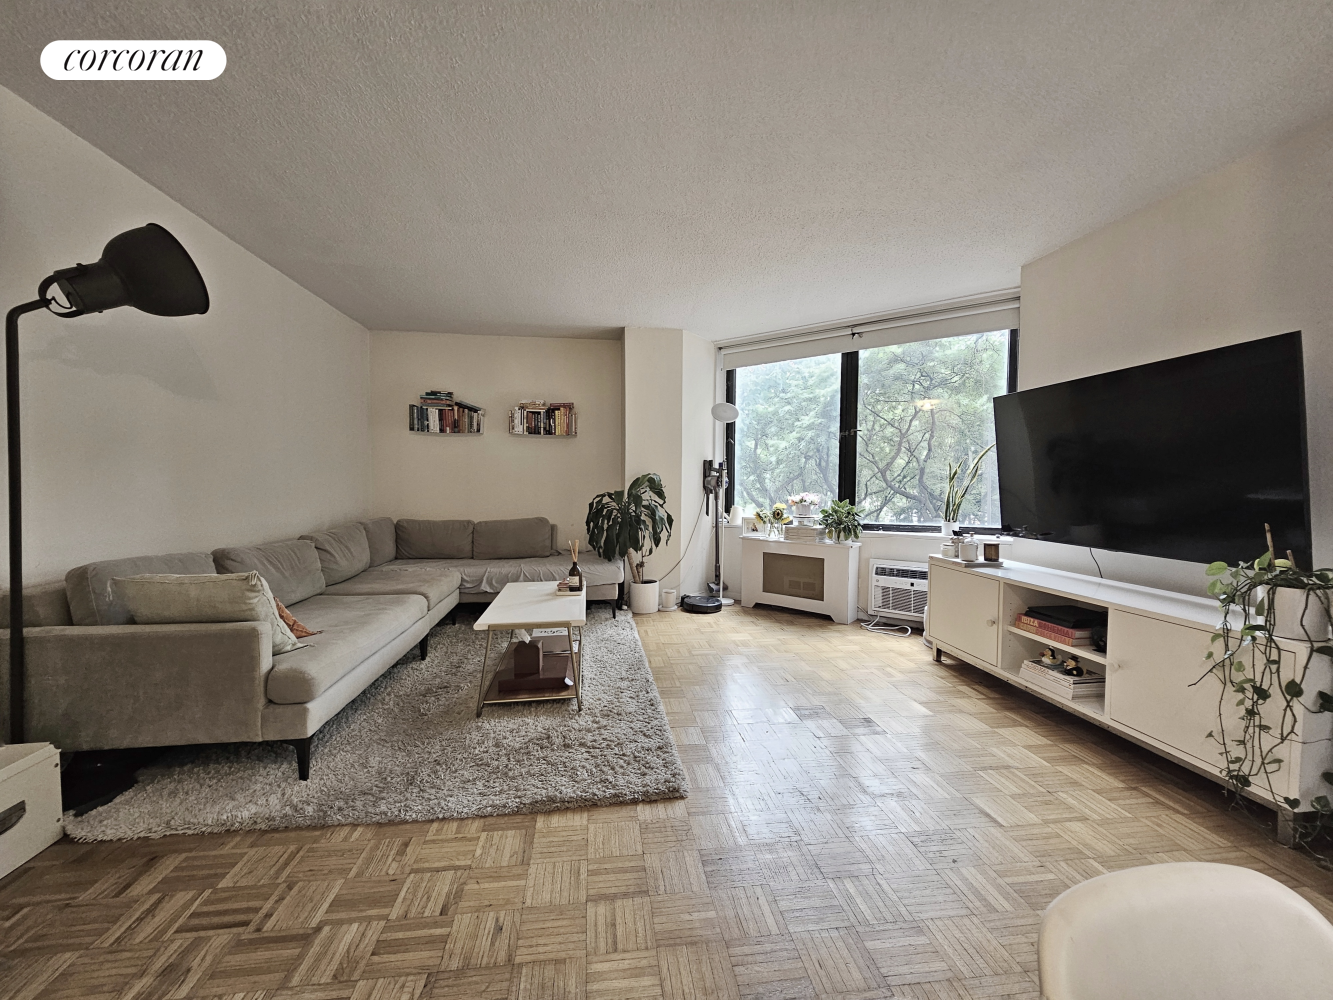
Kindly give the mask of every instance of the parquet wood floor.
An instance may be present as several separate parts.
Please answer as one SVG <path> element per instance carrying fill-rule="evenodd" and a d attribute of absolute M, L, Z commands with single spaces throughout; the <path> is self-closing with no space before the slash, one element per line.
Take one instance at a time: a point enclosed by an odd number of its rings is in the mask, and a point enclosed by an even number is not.
<path fill-rule="evenodd" d="M 754 1000 L 1036 997 L 1035 944 L 1041 909 L 1065 888 L 1108 870 L 1168 860 L 1210 860 L 1244 865 L 1275 876 L 1333 915 L 1333 881 L 1304 858 L 1275 845 L 1265 831 L 1228 813 L 1214 786 L 964 665 L 934 663 L 919 639 L 894 639 L 796 614 L 733 608 L 716 617 L 661 613 L 638 622 L 694 792 L 687 800 L 499 818 L 176 838 L 96 845 L 61 842 L 0 883 L 0 1000 L 464 1000 L 588 1000 L 719 998 Z"/>

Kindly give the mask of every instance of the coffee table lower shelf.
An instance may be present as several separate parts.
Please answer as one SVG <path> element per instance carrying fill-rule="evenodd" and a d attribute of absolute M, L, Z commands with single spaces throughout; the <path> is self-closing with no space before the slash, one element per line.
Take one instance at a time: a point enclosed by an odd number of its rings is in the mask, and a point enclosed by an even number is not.
<path fill-rule="evenodd" d="M 513 677 L 514 670 L 513 659 L 517 642 L 510 642 L 502 654 L 500 661 L 483 697 L 483 705 L 536 701 L 574 699 L 578 694 L 576 685 L 573 661 L 570 656 L 565 672 L 566 688 L 543 691 L 535 690 L 500 693 L 499 688 L 502 679 L 509 679 Z M 552 655 L 567 655 L 567 642 L 565 653 L 556 652 Z"/>

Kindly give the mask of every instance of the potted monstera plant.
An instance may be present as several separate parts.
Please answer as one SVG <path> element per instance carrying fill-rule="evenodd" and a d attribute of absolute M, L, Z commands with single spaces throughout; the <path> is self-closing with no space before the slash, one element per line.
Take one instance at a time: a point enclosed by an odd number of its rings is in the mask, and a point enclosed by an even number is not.
<path fill-rule="evenodd" d="M 630 608 L 636 615 L 656 612 L 659 606 L 658 581 L 644 578 L 645 560 L 655 550 L 670 539 L 674 521 L 666 506 L 665 490 L 660 475 L 653 473 L 638 475 L 625 490 L 607 491 L 595 496 L 589 505 L 585 525 L 590 545 L 601 556 L 609 561 L 628 560 L 630 569 L 629 596 Z"/>

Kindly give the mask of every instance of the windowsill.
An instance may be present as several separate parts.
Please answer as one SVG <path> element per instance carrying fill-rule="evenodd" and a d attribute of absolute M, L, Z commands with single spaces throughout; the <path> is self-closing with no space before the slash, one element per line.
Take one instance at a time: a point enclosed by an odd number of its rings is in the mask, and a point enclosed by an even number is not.
<path fill-rule="evenodd" d="M 871 529 L 863 529 L 861 540 L 885 537 L 908 539 L 912 538 L 936 541 L 942 540 L 945 536 L 937 531 L 933 532 Z M 987 542 L 997 542 L 1001 544 L 1012 544 L 1013 538 L 1009 536 L 993 536 L 999 529 L 971 529 L 977 531 L 979 536 L 984 536 Z"/>

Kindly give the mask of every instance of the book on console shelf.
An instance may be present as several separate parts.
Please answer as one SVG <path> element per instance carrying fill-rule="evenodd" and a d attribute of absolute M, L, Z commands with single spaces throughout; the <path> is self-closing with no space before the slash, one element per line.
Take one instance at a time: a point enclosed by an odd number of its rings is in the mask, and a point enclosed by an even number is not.
<path fill-rule="evenodd" d="M 1075 677 L 1064 674 L 1061 666 L 1044 664 L 1040 659 L 1025 660 L 1020 669 L 1020 676 L 1025 680 L 1044 690 L 1070 700 L 1080 700 L 1104 697 L 1105 692 L 1105 677 L 1099 674 L 1087 673 L 1081 677 Z"/>
<path fill-rule="evenodd" d="M 1046 627 L 1071 630 L 1087 630 L 1106 627 L 1108 618 L 1107 611 L 1087 608 L 1074 605 L 1029 606 L 1023 614 Z"/>
<path fill-rule="evenodd" d="M 1038 637 L 1076 646 L 1092 646 L 1092 629 L 1077 630 L 1061 628 L 1020 613 L 1015 620 L 1015 627 Z"/>

